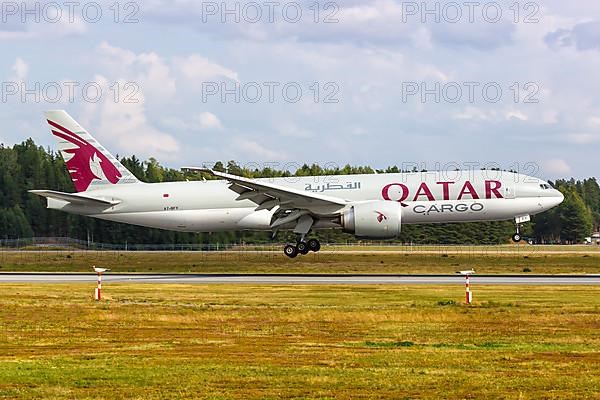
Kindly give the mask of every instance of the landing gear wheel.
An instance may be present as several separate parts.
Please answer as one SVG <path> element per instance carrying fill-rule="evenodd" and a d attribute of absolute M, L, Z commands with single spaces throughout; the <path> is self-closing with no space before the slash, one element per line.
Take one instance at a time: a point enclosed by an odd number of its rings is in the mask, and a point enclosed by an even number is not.
<path fill-rule="evenodd" d="M 522 239 L 521 235 L 519 233 L 515 233 L 512 237 L 513 242 L 517 243 L 521 241 Z"/>
<path fill-rule="evenodd" d="M 321 247 L 320 242 L 316 239 L 310 239 L 307 243 L 310 251 L 317 252 L 319 251 Z"/>
<path fill-rule="evenodd" d="M 299 253 L 303 255 L 307 254 L 309 251 L 309 247 L 307 243 L 302 241 L 298 243 L 296 247 L 297 247 L 298 254 Z"/>
<path fill-rule="evenodd" d="M 284 247 L 284 254 L 290 258 L 295 258 L 298 254 L 298 250 L 296 246 L 289 244 Z"/>

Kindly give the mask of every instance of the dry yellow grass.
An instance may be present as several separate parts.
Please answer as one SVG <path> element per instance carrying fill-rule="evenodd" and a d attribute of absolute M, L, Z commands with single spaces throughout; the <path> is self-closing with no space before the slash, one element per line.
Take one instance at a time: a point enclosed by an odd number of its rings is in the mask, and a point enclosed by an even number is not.
<path fill-rule="evenodd" d="M 597 287 L 474 287 L 475 303 L 472 307 L 462 306 L 463 287 L 383 286 L 126 285 L 105 284 L 105 302 L 92 302 L 93 285 L 2 285 L 0 300 L 0 398 L 39 398 L 68 399 L 132 398 L 149 399 L 178 398 L 237 399 L 270 398 L 427 398 L 434 399 L 479 398 L 539 399 L 600 398 L 600 298 Z"/>

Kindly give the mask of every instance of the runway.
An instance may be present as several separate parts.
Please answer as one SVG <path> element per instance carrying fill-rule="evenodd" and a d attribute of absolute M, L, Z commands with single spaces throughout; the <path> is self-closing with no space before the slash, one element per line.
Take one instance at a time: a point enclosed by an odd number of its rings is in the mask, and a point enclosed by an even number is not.
<path fill-rule="evenodd" d="M 222 274 L 127 274 L 105 273 L 102 278 L 104 283 L 116 282 L 123 283 L 167 284 L 254 284 L 277 285 L 330 285 L 335 284 L 366 285 L 372 284 L 383 285 L 408 285 L 419 284 L 428 285 L 451 284 L 464 284 L 464 277 L 459 275 L 347 275 L 307 274 L 298 275 L 288 274 L 266 275 Z M 518 275 L 474 275 L 470 277 L 471 284 L 502 285 L 600 285 L 600 275 L 532 275 L 528 276 Z M 0 273 L 0 283 L 95 283 L 98 275 L 87 273 Z"/>

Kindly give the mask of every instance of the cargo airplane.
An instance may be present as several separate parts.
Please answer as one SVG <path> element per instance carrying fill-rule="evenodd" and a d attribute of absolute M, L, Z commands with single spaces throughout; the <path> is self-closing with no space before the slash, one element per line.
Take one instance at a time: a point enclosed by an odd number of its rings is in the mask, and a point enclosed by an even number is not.
<path fill-rule="evenodd" d="M 529 220 L 530 216 L 549 209 L 563 202 L 563 195 L 544 181 L 522 174 L 492 170 L 403 173 L 252 179 L 203 168 L 186 168 L 192 171 L 201 171 L 221 179 L 189 182 L 142 183 L 82 127 L 63 110 L 46 112 L 46 119 L 78 193 L 68 193 L 49 190 L 31 190 L 34 194 L 45 197 L 49 208 L 106 220 L 176 231 L 201 232 L 260 230 L 270 231 L 291 230 L 297 235 L 297 242 L 285 245 L 284 252 L 290 258 L 320 249 L 319 240 L 309 237 L 310 232 L 320 229 L 337 228 L 363 239 L 383 240 L 398 238 L 403 224 L 468 222 L 477 221 L 514 220 L 517 228 L 512 240 L 520 241 L 519 225 Z"/>

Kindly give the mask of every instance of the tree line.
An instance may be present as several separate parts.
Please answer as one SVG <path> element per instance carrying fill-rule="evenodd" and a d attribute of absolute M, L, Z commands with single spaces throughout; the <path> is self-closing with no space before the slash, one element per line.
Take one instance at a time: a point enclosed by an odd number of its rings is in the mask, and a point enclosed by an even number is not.
<path fill-rule="evenodd" d="M 95 219 L 46 209 L 46 200 L 26 192 L 31 189 L 48 189 L 69 192 L 73 192 L 74 188 L 62 158 L 57 152 L 36 145 L 31 138 L 10 148 L 0 144 L 0 239 L 8 239 L 53 236 L 64 236 L 101 243 L 176 244 L 225 243 L 264 243 L 270 241 L 270 232 L 186 233 L 147 228 Z M 581 243 L 592 231 L 600 226 L 600 188 L 595 178 L 582 180 L 560 179 L 551 183 L 565 195 L 565 201 L 559 206 L 547 212 L 534 216 L 531 223 L 526 224 L 524 235 L 533 238 L 539 243 Z M 454 224 L 404 225 L 398 242 L 421 244 L 494 244 L 507 242 L 514 231 L 514 224 L 510 221 Z M 384 170 L 376 170 L 367 166 L 345 166 L 341 168 L 325 168 L 315 164 L 302 166 L 293 172 L 269 168 L 257 169 L 243 168 L 233 161 L 215 163 L 214 169 L 251 178 L 351 174 L 391 173 L 400 171 L 395 165 Z M 210 175 L 194 172 L 184 172 L 163 166 L 154 158 L 144 161 L 133 156 L 121 158 L 121 162 L 140 180 L 148 183 L 174 181 L 212 179 Z M 316 233 L 323 242 L 355 242 L 354 237 L 337 230 L 327 230 Z M 286 240 L 285 234 L 277 240 Z"/>

